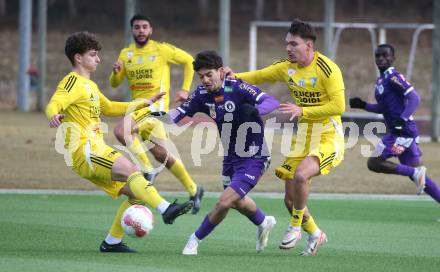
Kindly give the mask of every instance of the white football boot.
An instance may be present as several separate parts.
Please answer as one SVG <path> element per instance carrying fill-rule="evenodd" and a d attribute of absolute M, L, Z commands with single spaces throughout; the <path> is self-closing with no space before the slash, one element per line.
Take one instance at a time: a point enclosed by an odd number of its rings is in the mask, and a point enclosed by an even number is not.
<path fill-rule="evenodd" d="M 411 178 L 416 185 L 416 194 L 419 195 L 422 193 L 425 187 L 426 178 L 426 174 L 427 168 L 423 166 L 422 166 L 415 168 L 415 170 L 414 174 Z"/>
<path fill-rule="evenodd" d="M 312 256 L 316 255 L 317 252 L 320 246 L 321 246 L 327 242 L 327 237 L 325 233 L 321 230 L 320 236 L 318 237 L 309 236 L 305 249 L 300 253 L 300 256 Z"/>
<path fill-rule="evenodd" d="M 301 238 L 301 230 L 295 230 L 290 224 L 286 231 L 279 246 L 280 249 L 291 249 L 296 246 L 296 245 Z"/>
<path fill-rule="evenodd" d="M 258 253 L 264 250 L 267 245 L 270 231 L 271 231 L 276 224 L 276 219 L 272 216 L 266 216 L 265 219 L 266 223 L 264 227 L 258 227 L 257 229 L 257 233 L 256 250 Z"/>
<path fill-rule="evenodd" d="M 197 255 L 198 253 L 198 246 L 200 241 L 197 238 L 193 232 L 190 237 L 187 243 L 182 252 L 183 255 Z"/>

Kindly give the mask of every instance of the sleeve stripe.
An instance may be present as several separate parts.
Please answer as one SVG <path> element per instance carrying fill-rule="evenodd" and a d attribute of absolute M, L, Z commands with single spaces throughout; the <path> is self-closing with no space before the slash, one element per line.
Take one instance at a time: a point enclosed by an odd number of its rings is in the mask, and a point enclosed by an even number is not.
<path fill-rule="evenodd" d="M 65 86 L 64 85 L 64 89 L 68 91 L 69 93 L 70 91 L 76 82 L 77 78 L 78 77 L 71 75 L 73 76 L 70 76 Z"/>
<path fill-rule="evenodd" d="M 411 87 L 407 89 L 404 93 L 405 96 L 409 93 L 415 89 L 411 86 Z"/>
<path fill-rule="evenodd" d="M 256 98 L 257 103 L 261 97 L 262 96 L 266 93 L 265 92 L 261 92 Z"/>
<path fill-rule="evenodd" d="M 324 72 L 327 78 L 331 75 L 332 71 L 331 69 L 328 65 L 322 58 L 318 57 L 317 62 L 318 67 L 320 67 L 323 72 Z"/>
<path fill-rule="evenodd" d="M 184 110 L 180 107 L 178 107 L 177 110 L 184 114 L 186 114 L 186 111 Z"/>

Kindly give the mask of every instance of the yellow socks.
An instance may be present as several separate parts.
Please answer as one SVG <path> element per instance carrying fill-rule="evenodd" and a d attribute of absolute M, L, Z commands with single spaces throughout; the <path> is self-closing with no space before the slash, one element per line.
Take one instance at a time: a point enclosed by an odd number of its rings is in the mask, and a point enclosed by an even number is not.
<path fill-rule="evenodd" d="M 195 195 L 197 190 L 197 186 L 192 179 L 186 170 L 184 166 L 180 160 L 176 159 L 174 163 L 169 169 L 173 174 L 182 184 L 189 193 L 191 197 Z"/>
<path fill-rule="evenodd" d="M 122 215 L 127 208 L 131 206 L 131 205 L 128 200 L 124 200 L 126 201 L 122 202 L 117 212 L 110 230 L 109 234 L 116 238 L 122 238 L 124 234 L 124 232 L 120 223 Z"/>
<path fill-rule="evenodd" d="M 314 220 L 312 216 L 310 215 L 307 221 L 305 222 L 301 225 L 302 229 L 310 235 L 312 235 L 319 229 Z"/>
<path fill-rule="evenodd" d="M 305 209 L 300 210 L 296 210 L 294 207 L 292 210 L 292 215 L 290 223 L 290 225 L 296 228 L 300 228 L 302 223 L 303 217 L 305 210 Z"/>
<path fill-rule="evenodd" d="M 135 172 L 129 176 L 127 180 L 127 184 L 128 184 L 130 189 L 134 195 L 136 199 L 149 206 L 156 209 L 159 205 L 164 202 L 169 203 L 161 197 L 153 185 L 150 184 L 143 176 L 140 172 Z"/>
<path fill-rule="evenodd" d="M 131 145 L 127 146 L 130 152 L 132 152 L 136 157 L 141 165 L 141 169 L 144 171 L 150 172 L 154 169 L 145 151 L 142 146 L 142 144 L 138 138 L 133 136 L 133 141 Z"/>

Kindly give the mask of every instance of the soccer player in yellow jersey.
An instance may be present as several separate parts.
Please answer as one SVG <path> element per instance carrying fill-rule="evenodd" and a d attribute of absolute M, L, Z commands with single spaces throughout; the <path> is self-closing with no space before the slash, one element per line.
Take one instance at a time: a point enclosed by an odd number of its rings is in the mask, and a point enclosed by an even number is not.
<path fill-rule="evenodd" d="M 310 24 L 296 19 L 292 23 L 286 35 L 286 50 L 289 58 L 274 63 L 268 67 L 255 71 L 234 74 L 231 70 L 229 74 L 252 84 L 281 81 L 286 83 L 296 104 L 289 103 L 281 104 L 280 111 L 290 114 L 291 120 L 298 118 L 298 129 L 296 137 L 292 141 L 291 150 L 282 165 L 275 169 L 276 176 L 285 181 L 285 205 L 291 216 L 291 221 L 279 246 L 282 249 L 292 249 L 301 238 L 301 228 L 310 235 L 305 248 L 300 254 L 304 256 L 315 255 L 318 249 L 327 239 L 326 234 L 319 229 L 306 206 L 309 192 L 309 186 L 312 177 L 329 173 L 330 169 L 338 165 L 343 160 L 344 146 L 344 140 L 341 121 L 341 116 L 345 109 L 344 83 L 340 68 L 332 61 L 314 49 L 316 35 Z"/>
<path fill-rule="evenodd" d="M 136 252 L 121 241 L 124 233 L 120 224 L 122 213 L 132 204 L 145 204 L 155 209 L 162 214 L 163 219 L 166 224 L 172 224 L 175 218 L 189 211 L 193 205 L 192 200 L 182 204 L 173 203 L 171 204 L 160 196 L 154 187 L 142 175 L 139 168 L 130 161 L 104 142 L 100 117 L 101 113 L 106 116 L 123 116 L 131 108 L 144 108 L 148 111 L 148 106 L 161 98 L 162 94 L 129 103 L 109 101 L 101 92 L 96 84 L 90 79 L 90 75 L 95 71 L 100 61 L 98 52 L 102 46 L 93 34 L 86 32 L 78 32 L 69 36 L 65 45 L 65 53 L 73 66 L 73 70 L 61 80 L 46 109 L 46 114 L 49 119 L 49 127 L 62 129 L 64 136 L 64 145 L 67 152 L 65 156 L 67 164 L 80 176 L 89 180 L 112 197 L 116 198 L 123 194 L 129 198 L 123 202 L 118 210 L 108 235 L 100 246 L 100 252 Z"/>
<path fill-rule="evenodd" d="M 134 40 L 128 47 L 121 50 L 118 60 L 113 65 L 113 69 L 110 78 L 110 83 L 113 88 L 119 85 L 127 78 L 133 98 L 149 98 L 161 92 L 166 94 L 150 108 L 156 112 L 167 112 L 169 107 L 170 75 L 170 64 L 179 64 L 184 66 L 184 76 L 181 90 L 177 92 L 176 102 L 184 102 L 188 97 L 188 93 L 194 74 L 192 67 L 193 57 L 186 52 L 170 44 L 157 42 L 151 39 L 153 29 L 151 20 L 147 17 L 139 14 L 132 17 L 131 21 L 132 33 Z M 204 191 L 202 186 L 198 186 L 194 182 L 181 161 L 173 156 L 167 149 L 166 144 L 167 136 L 163 124 L 159 120 L 152 118 L 145 118 L 149 116 L 148 110 L 143 109 L 131 113 L 132 120 L 120 121 L 114 131 L 116 138 L 134 154 L 140 164 L 146 178 L 153 182 L 156 172 L 151 164 L 139 138 L 153 144 L 148 148 L 156 160 L 165 165 L 182 184 L 190 195 L 190 199 L 194 201 L 193 214 L 198 212 Z"/>

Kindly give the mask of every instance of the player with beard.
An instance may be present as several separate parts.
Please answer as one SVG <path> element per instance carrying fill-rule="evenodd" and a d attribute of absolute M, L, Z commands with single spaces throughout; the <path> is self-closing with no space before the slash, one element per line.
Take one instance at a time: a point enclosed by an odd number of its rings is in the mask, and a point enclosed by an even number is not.
<path fill-rule="evenodd" d="M 161 92 L 165 93 L 162 98 L 153 105 L 153 110 L 157 112 L 167 112 L 169 107 L 170 77 L 170 64 L 183 65 L 183 82 L 181 88 L 177 93 L 175 101 L 180 103 L 188 98 L 188 93 L 194 74 L 192 67 L 193 57 L 186 52 L 170 44 L 156 41 L 151 39 L 153 28 L 151 19 L 143 15 L 133 15 L 130 21 L 134 42 L 127 47 L 122 49 L 117 61 L 113 65 L 110 81 L 111 87 L 117 87 L 127 78 L 133 99 L 142 98 L 148 99 Z M 204 191 L 203 187 L 196 184 L 188 173 L 181 161 L 170 153 L 166 146 L 167 135 L 162 122 L 150 117 L 150 113 L 145 110 L 138 110 L 119 122 L 114 131 L 116 138 L 134 154 L 144 172 L 145 178 L 152 182 L 157 174 L 149 160 L 139 138 L 151 144 L 150 151 L 156 160 L 165 166 L 181 183 L 189 193 L 190 199 L 194 201 L 193 214 L 198 212 Z"/>

